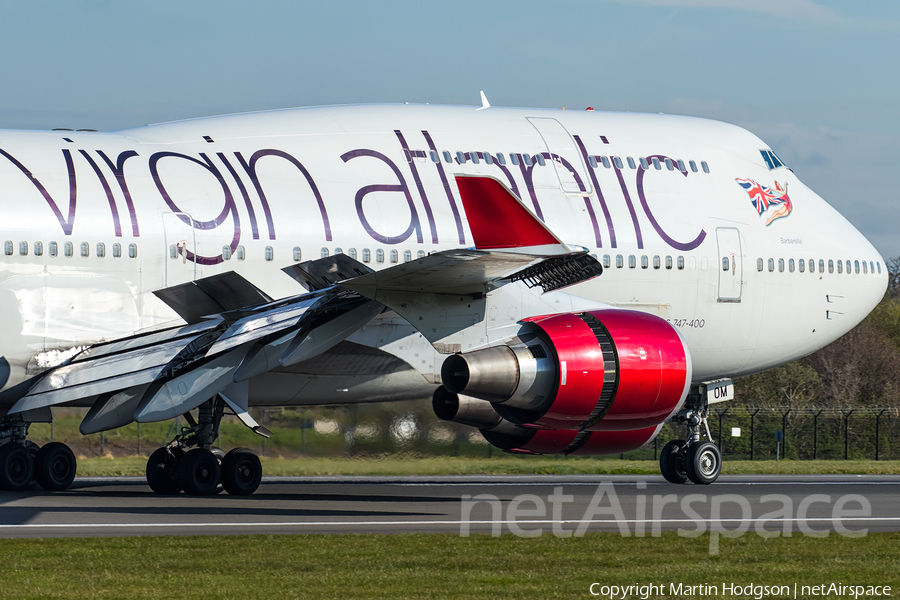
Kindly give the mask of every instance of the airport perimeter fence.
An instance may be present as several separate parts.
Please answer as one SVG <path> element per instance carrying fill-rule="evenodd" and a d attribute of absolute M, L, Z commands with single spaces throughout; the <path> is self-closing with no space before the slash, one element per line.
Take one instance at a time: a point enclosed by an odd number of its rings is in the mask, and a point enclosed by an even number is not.
<path fill-rule="evenodd" d="M 393 454 L 484 457 L 499 456 L 502 452 L 486 443 L 479 432 L 470 428 L 438 420 L 423 403 L 392 403 L 352 407 L 320 407 L 276 409 L 252 411 L 256 419 L 275 433 L 269 440 L 258 436 L 231 417 L 223 419 L 218 444 L 221 448 L 246 447 L 264 456 L 367 457 Z M 773 460 L 777 458 L 796 460 L 826 459 L 900 460 L 900 406 L 830 408 L 812 407 L 763 407 L 729 403 L 710 407 L 709 430 L 725 458 L 750 460 Z M 157 423 L 133 424 L 108 432 L 83 436 L 77 430 L 84 411 L 66 409 L 57 412 L 53 424 L 33 424 L 28 438 L 40 444 L 53 440 L 68 443 L 79 456 L 114 456 L 147 455 L 170 440 L 186 425 L 182 419 Z M 686 426 L 666 423 L 656 439 L 641 449 L 610 457 L 654 461 L 667 441 L 686 437 Z"/>

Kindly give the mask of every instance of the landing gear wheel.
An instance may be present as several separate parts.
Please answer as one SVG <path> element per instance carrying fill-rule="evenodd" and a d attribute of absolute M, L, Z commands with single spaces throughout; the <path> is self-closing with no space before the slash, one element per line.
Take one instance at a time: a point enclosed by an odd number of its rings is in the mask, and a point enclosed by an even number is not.
<path fill-rule="evenodd" d="M 719 475 L 721 468 L 721 455 L 719 450 L 713 442 L 707 441 L 698 443 L 689 446 L 685 461 L 685 470 L 689 479 L 696 484 L 704 485 L 713 483 Z"/>
<path fill-rule="evenodd" d="M 31 453 L 23 445 L 13 442 L 8 442 L 0 448 L 0 489 L 11 491 L 19 491 L 27 489 L 32 485 L 34 474 L 34 459 Z"/>
<path fill-rule="evenodd" d="M 210 450 L 195 448 L 185 454 L 178 465 L 178 480 L 186 494 L 197 496 L 206 496 L 215 494 L 220 481 L 220 468 L 218 460 Z"/>
<path fill-rule="evenodd" d="M 685 470 L 685 466 L 683 456 L 683 449 L 685 445 L 685 441 L 681 440 L 674 440 L 667 443 L 663 449 L 660 458 L 660 470 L 665 479 L 670 483 L 681 484 L 687 480 L 688 476 Z"/>
<path fill-rule="evenodd" d="M 76 472 L 76 459 L 72 451 L 67 445 L 57 442 L 50 442 L 39 449 L 35 462 L 35 479 L 42 488 L 49 491 L 61 491 L 67 489 L 73 482 Z"/>
<path fill-rule="evenodd" d="M 230 495 L 249 495 L 254 493 L 260 485 L 262 470 L 259 458 L 251 450 L 244 448 L 236 448 L 229 451 L 222 460 L 221 469 L 222 485 Z"/>
<path fill-rule="evenodd" d="M 178 459 L 170 452 L 168 448 L 162 447 L 153 452 L 148 460 L 146 470 L 146 476 L 148 484 L 155 493 L 162 495 L 171 495 L 178 494 L 181 490 L 181 485 L 178 479 Z"/>

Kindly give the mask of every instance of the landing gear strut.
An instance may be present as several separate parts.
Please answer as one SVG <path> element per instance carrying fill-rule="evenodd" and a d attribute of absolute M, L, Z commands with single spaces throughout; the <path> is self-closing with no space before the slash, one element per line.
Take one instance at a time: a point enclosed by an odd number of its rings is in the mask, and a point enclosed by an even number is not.
<path fill-rule="evenodd" d="M 672 418 L 673 422 L 686 423 L 689 431 L 688 441 L 678 440 L 671 441 L 664 446 L 660 459 L 660 467 L 662 474 L 668 482 L 680 484 L 690 479 L 694 484 L 712 484 L 720 474 L 722 462 L 720 451 L 712 441 L 708 426 L 708 406 L 699 395 L 693 395 L 685 402 L 685 407 Z M 703 432 L 707 439 L 702 441 Z"/>
<path fill-rule="evenodd" d="M 188 412 L 184 416 L 189 425 L 167 446 L 157 449 L 149 458 L 146 469 L 147 483 L 156 494 L 169 495 L 176 494 L 183 490 L 188 495 L 207 496 L 218 493 L 220 484 L 231 495 L 248 495 L 254 493 L 260 484 L 262 473 L 260 459 L 247 448 L 236 448 L 224 454 L 212 445 L 218 437 L 219 425 L 227 404 L 222 397 L 218 396 L 200 405 L 197 421 Z M 245 412 L 241 420 L 249 419 Z"/>
<path fill-rule="evenodd" d="M 8 491 L 19 491 L 32 488 L 36 483 L 48 491 L 59 491 L 67 489 L 73 481 L 76 473 L 76 458 L 68 446 L 58 442 L 51 442 L 41 447 L 25 438 L 30 424 L 18 414 L 8 416 L 0 421 L 0 438 L 9 440 L 0 448 L 0 489 Z"/>

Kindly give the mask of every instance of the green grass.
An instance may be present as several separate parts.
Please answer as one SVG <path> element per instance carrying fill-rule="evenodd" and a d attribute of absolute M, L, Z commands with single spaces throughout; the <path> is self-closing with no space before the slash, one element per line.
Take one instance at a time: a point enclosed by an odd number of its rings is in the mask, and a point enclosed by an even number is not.
<path fill-rule="evenodd" d="M 659 475 L 659 470 L 656 461 L 580 458 L 527 457 L 498 456 L 493 458 L 420 457 L 392 454 L 377 458 L 262 458 L 264 473 L 270 475 L 437 475 L 460 474 L 636 474 Z M 900 461 L 731 461 L 726 459 L 723 464 L 723 474 L 900 474 Z M 78 461 L 78 474 L 84 476 L 143 475 L 147 458 L 134 456 L 121 458 L 85 458 Z"/>
<path fill-rule="evenodd" d="M 615 534 L 590 534 L 582 538 L 561 539 L 548 535 L 532 538 L 411 534 L 385 535 L 166 537 L 6 540 L 0 546 L 0 597 L 26 599 L 49 598 L 149 599 L 182 597 L 197 600 L 213 599 L 330 598 L 512 598 L 588 598 L 593 581 L 603 585 L 664 584 L 666 593 L 652 598 L 668 598 L 669 583 L 715 584 L 723 597 L 722 584 L 815 585 L 834 582 L 849 585 L 891 585 L 893 595 L 900 586 L 900 533 L 876 533 L 853 540 L 832 535 L 824 539 L 800 536 L 766 539 L 753 535 L 721 540 L 720 555 L 709 556 L 707 538 L 680 538 L 673 532 L 658 538 L 623 538 Z"/>

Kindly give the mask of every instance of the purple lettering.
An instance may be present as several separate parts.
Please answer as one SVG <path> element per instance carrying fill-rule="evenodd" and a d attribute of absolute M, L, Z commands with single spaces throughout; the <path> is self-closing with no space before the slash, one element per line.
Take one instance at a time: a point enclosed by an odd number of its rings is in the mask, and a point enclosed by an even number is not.
<path fill-rule="evenodd" d="M 695 239 L 690 242 L 684 243 L 676 241 L 668 235 L 666 233 L 659 224 L 652 213 L 647 202 L 643 185 L 644 169 L 638 169 L 636 181 L 639 199 L 646 215 L 654 228 L 661 238 L 673 248 L 684 251 L 695 249 L 702 243 L 706 236 L 706 232 L 702 229 Z M 655 157 L 661 161 L 665 160 L 667 157 L 663 155 L 647 156 L 648 161 Z M 688 176 L 688 172 L 681 172 L 684 177 Z"/>
<path fill-rule="evenodd" d="M 32 183 L 41 194 L 57 218 L 60 225 L 63 231 L 64 235 L 71 235 L 75 216 L 77 191 L 76 186 L 76 180 L 74 166 L 71 154 L 66 148 L 62 150 L 66 164 L 68 174 L 69 188 L 69 196 L 68 217 L 64 217 L 57 204 L 45 188 L 24 165 L 4 150 L 0 149 L 0 153 L 13 163 L 21 172 L 27 176 Z"/>

